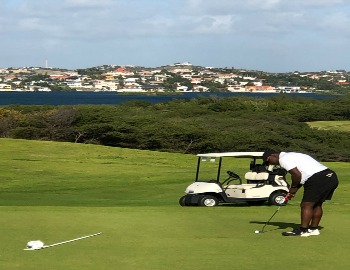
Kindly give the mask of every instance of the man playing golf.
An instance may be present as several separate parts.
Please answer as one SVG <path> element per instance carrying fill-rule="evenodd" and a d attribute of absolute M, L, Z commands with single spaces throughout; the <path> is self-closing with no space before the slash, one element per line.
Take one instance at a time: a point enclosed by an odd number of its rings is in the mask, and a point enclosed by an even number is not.
<path fill-rule="evenodd" d="M 292 199 L 300 187 L 304 186 L 304 192 L 301 204 L 301 223 L 300 227 L 290 232 L 283 232 L 282 235 L 287 236 L 302 236 L 319 235 L 320 233 L 318 227 L 323 214 L 322 204 L 326 200 L 331 200 L 333 194 L 338 185 L 338 179 L 336 173 L 314 159 L 308 155 L 294 152 L 280 152 L 269 149 L 264 152 L 263 159 L 266 164 L 279 165 L 288 171 L 291 175 L 292 183 L 288 195 L 288 199 Z"/>

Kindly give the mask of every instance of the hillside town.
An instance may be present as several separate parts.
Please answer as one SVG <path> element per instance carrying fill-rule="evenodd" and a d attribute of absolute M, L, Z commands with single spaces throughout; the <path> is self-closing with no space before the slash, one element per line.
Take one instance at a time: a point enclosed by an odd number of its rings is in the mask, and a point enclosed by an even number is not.
<path fill-rule="evenodd" d="M 128 65 L 123 66 L 113 65 L 106 65 L 83 69 L 72 70 L 44 67 L 0 68 L 0 91 L 27 91 L 31 92 L 42 91 L 62 91 L 125 92 L 130 93 L 153 92 L 247 92 L 272 93 L 276 92 L 291 93 L 306 93 L 320 91 L 350 92 L 350 73 L 343 70 L 314 72 L 308 72 L 272 73 L 260 71 L 230 68 L 219 68 L 195 66 L 188 62 L 184 62 L 155 68 L 150 68 Z"/>

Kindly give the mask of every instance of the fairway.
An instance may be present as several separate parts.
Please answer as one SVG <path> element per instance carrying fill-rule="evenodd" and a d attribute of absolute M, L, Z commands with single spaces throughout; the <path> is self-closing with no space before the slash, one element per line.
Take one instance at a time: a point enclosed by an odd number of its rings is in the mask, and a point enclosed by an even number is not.
<path fill-rule="evenodd" d="M 329 130 L 345 132 L 350 132 L 350 121 L 315 121 L 313 122 L 309 122 L 307 123 L 310 127 L 322 130 Z"/>
<path fill-rule="evenodd" d="M 348 193 L 350 189 L 350 163 L 326 163 L 339 174 L 340 184 L 332 201 L 325 204 L 321 235 L 317 237 L 282 237 L 280 233 L 298 224 L 300 194 L 278 212 L 264 234 L 255 234 L 254 231 L 260 229 L 277 208 L 273 206 L 250 207 L 244 204 L 210 208 L 198 207 L 179 207 L 178 201 L 186 186 L 194 180 L 197 158 L 192 155 L 177 154 L 65 143 L 0 139 L 2 174 L 0 180 L 0 216 L 1 240 L 0 261 L 1 269 L 51 269 L 55 270 L 66 269 L 136 269 L 154 270 L 161 269 L 276 269 L 282 267 L 305 270 L 328 269 L 349 269 L 347 255 L 349 250 L 350 204 Z M 47 245 L 99 232 L 103 232 L 98 236 L 38 251 L 24 251 L 26 243 L 31 240 L 41 240 Z M 238 170 L 239 175 L 245 172 Z"/>

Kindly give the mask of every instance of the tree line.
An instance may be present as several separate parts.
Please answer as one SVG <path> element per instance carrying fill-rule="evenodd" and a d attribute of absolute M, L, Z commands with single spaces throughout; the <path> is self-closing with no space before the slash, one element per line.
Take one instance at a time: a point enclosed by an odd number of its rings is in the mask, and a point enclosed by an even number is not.
<path fill-rule="evenodd" d="M 349 133 L 345 132 L 311 129 L 306 122 L 313 121 L 338 120 L 350 120 L 350 95 L 341 96 L 333 99 L 294 98 L 283 94 L 268 98 L 255 98 L 242 96 L 222 98 L 213 95 L 209 97 L 201 97 L 188 100 L 179 99 L 164 103 L 153 104 L 145 101 L 131 101 L 118 105 L 91 105 L 57 106 L 29 105 L 13 105 L 0 108 L 0 137 L 37 140 L 46 140 L 98 144 L 108 146 L 194 154 L 208 152 L 239 151 L 262 151 L 267 148 L 272 148 L 283 151 L 300 151 L 305 152 L 325 161 L 350 161 L 349 151 L 350 147 Z"/>

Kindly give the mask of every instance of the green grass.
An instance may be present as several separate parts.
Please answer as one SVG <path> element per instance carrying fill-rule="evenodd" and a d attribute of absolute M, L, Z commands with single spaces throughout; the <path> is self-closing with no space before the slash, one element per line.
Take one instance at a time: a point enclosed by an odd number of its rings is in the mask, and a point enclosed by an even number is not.
<path fill-rule="evenodd" d="M 146 270 L 171 269 L 274 269 L 282 267 L 305 270 L 328 269 L 348 269 L 347 253 L 349 249 L 350 203 L 348 196 L 350 185 L 350 163 L 326 163 L 337 172 L 341 183 L 332 201 L 326 203 L 321 236 L 304 238 L 282 238 L 281 232 L 299 223 L 299 208 L 300 194 L 275 216 L 264 234 L 254 234 L 254 230 L 259 230 L 275 210 L 274 206 L 249 207 L 244 204 L 211 208 L 179 207 L 178 200 L 186 186 L 195 179 L 196 156 L 187 155 L 63 143 L 0 139 L 1 158 L 0 163 L 2 173 L 0 179 L 0 218 L 1 238 L 0 261 L 1 269 L 54 269 L 95 269 L 142 269 Z M 22 251 L 28 241 L 40 239 L 47 245 L 98 232 L 103 234 L 99 236 L 39 251 Z M 246 166 L 246 161 L 238 160 L 238 165 Z M 236 172 L 242 174 L 245 170 L 241 169 Z"/>
<path fill-rule="evenodd" d="M 308 122 L 308 124 L 310 127 L 322 130 L 329 130 L 346 132 L 350 132 L 350 121 L 316 121 L 314 122 Z"/>

